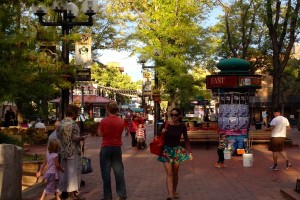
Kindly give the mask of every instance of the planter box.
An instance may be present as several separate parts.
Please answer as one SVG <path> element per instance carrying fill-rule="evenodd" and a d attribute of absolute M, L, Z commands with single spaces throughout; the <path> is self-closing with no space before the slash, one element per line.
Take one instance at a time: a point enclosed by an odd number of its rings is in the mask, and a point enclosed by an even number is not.
<path fill-rule="evenodd" d="M 41 177 L 37 178 L 36 175 L 37 171 L 39 170 L 41 165 L 44 162 L 40 161 L 25 161 L 27 162 L 23 162 L 22 183 L 22 190 L 26 189 L 36 184 L 42 182 L 42 178 Z M 45 168 L 46 170 L 46 167 Z"/>

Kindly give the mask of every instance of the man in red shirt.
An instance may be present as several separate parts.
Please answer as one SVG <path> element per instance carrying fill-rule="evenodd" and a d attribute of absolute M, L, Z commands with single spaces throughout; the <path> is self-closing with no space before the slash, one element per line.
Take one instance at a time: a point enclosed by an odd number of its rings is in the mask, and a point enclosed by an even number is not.
<path fill-rule="evenodd" d="M 117 115 L 118 111 L 118 104 L 114 101 L 110 101 L 106 107 L 106 111 L 108 114 L 106 118 L 102 119 L 100 124 L 98 128 L 98 133 L 102 138 L 101 149 L 99 159 L 100 157 L 100 165 L 103 182 L 104 199 L 103 197 L 102 200 L 112 200 L 111 178 L 110 173 L 112 168 L 115 176 L 116 182 L 116 190 L 120 200 L 128 199 L 127 198 L 124 175 L 124 168 L 122 160 L 122 154 L 121 147 L 122 143 L 121 138 L 123 130 L 124 124 L 124 120 Z"/>

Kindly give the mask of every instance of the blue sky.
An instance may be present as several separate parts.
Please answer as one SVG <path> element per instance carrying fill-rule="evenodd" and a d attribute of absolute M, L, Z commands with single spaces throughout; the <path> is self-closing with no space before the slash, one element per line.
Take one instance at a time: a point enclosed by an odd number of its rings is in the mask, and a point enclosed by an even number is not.
<path fill-rule="evenodd" d="M 142 78 L 141 68 L 141 64 L 138 63 L 138 59 L 136 56 L 132 57 L 130 57 L 130 52 L 126 52 L 124 51 L 120 52 L 112 50 L 103 50 L 99 52 L 103 55 L 99 58 L 100 63 L 106 64 L 109 62 L 119 62 L 121 67 L 124 67 L 124 73 L 129 74 L 127 75 L 131 76 L 133 82 L 134 81 L 141 80 Z"/>

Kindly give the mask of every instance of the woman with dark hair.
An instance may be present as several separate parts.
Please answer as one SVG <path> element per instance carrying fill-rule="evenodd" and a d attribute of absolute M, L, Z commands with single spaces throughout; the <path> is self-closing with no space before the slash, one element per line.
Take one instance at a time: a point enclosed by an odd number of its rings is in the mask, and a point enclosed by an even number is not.
<path fill-rule="evenodd" d="M 181 111 L 177 108 L 173 108 L 170 113 L 171 120 L 167 126 L 160 131 L 161 134 L 165 134 L 164 146 L 161 154 L 158 158 L 159 161 L 162 162 L 166 171 L 166 182 L 168 194 L 169 196 L 166 200 L 172 200 L 172 198 L 176 199 L 180 197 L 177 191 L 178 180 L 179 180 L 178 174 L 180 163 L 185 160 L 193 160 L 192 152 L 190 144 L 187 133 L 187 128 L 182 122 Z M 185 145 L 189 152 L 189 155 L 184 148 L 180 146 L 180 139 L 183 134 Z M 165 127 L 165 125 L 162 126 Z"/>

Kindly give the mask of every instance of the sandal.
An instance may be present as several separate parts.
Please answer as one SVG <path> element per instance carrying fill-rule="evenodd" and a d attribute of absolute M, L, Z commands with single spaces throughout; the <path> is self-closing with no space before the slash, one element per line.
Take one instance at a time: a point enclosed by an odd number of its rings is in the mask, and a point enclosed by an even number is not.
<path fill-rule="evenodd" d="M 179 193 L 178 192 L 174 192 L 173 197 L 175 199 L 179 199 L 180 197 L 179 198 Z"/>
<path fill-rule="evenodd" d="M 82 195 L 78 193 L 80 192 L 73 192 L 71 195 L 72 200 L 85 200 L 85 198 L 81 196 Z"/>

